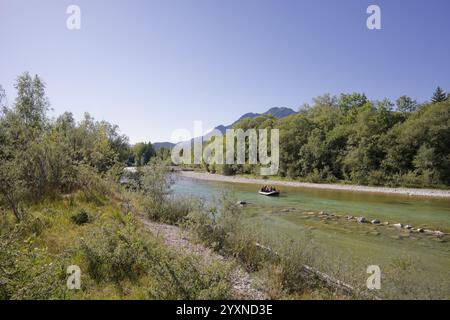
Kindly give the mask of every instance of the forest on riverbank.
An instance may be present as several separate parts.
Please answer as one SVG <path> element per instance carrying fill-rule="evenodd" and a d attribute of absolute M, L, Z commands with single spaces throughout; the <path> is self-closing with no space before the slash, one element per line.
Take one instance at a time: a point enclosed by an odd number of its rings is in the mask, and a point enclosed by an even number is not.
<path fill-rule="evenodd" d="M 380 101 L 371 101 L 362 93 L 343 94 L 339 96 L 325 95 L 315 98 L 313 104 L 302 106 L 298 113 L 281 119 L 268 115 L 244 119 L 234 125 L 233 129 L 260 129 L 267 128 L 280 130 L 280 165 L 278 176 L 308 182 L 324 182 L 328 183 L 341 182 L 364 185 L 418 187 L 448 187 L 450 183 L 450 102 L 449 97 L 439 86 L 429 102 L 420 104 L 408 96 L 402 96 L 393 103 L 387 99 Z M 219 172 L 226 175 L 245 174 L 259 175 L 259 167 L 255 165 L 206 165 L 202 168 L 211 173 Z"/>

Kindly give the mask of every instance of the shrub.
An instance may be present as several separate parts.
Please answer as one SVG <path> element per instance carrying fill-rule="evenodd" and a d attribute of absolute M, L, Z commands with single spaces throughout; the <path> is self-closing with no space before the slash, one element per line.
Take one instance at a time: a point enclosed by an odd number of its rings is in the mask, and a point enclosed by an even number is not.
<path fill-rule="evenodd" d="M 82 225 L 88 223 L 90 219 L 88 213 L 84 210 L 79 210 L 81 211 L 71 217 L 72 221 L 76 224 L 78 225 Z"/>
<path fill-rule="evenodd" d="M 230 176 L 235 174 L 236 172 L 236 168 L 235 170 L 234 166 L 226 164 L 223 164 L 222 167 L 222 174 L 226 176 Z"/>
<path fill-rule="evenodd" d="M 175 252 L 162 251 L 159 257 L 151 267 L 151 271 L 152 279 L 157 280 L 152 283 L 149 289 L 149 294 L 151 298 L 158 299 L 182 299 L 187 300 L 207 299 L 222 300 L 231 298 L 231 271 L 230 267 L 218 262 L 212 262 L 206 265 L 201 264 L 199 259 Z"/>
<path fill-rule="evenodd" d="M 140 197 L 140 202 L 143 207 L 143 211 L 145 212 L 147 216 L 150 220 L 155 221 L 171 224 L 178 224 L 182 222 L 187 216 L 192 209 L 192 208 L 196 206 L 196 200 L 188 198 L 184 198 L 168 199 L 163 202 L 155 202 L 152 198 L 145 197 Z"/>
<path fill-rule="evenodd" d="M 386 183 L 386 177 L 383 171 L 380 170 L 376 170 L 369 173 L 368 180 L 367 180 L 369 185 L 379 186 L 387 184 Z"/>
<path fill-rule="evenodd" d="M 125 226 L 110 225 L 93 230 L 84 237 L 81 241 L 81 252 L 86 262 L 89 275 L 98 282 L 105 281 L 109 281 L 118 282 L 126 279 L 135 280 L 140 276 L 145 273 L 152 258 L 152 247 L 139 232 L 129 216 Z"/>
<path fill-rule="evenodd" d="M 241 216 L 241 210 L 234 200 L 224 193 L 218 203 L 209 206 L 202 203 L 190 212 L 187 218 L 187 222 L 185 226 L 196 234 L 199 239 L 217 251 L 221 251 L 225 249 L 227 245 L 228 237 L 233 233 L 234 233 L 240 222 Z"/>
<path fill-rule="evenodd" d="M 277 263 L 280 269 L 280 276 L 283 289 L 289 294 L 304 291 L 308 286 L 312 287 L 310 281 L 313 280 L 305 274 L 305 267 L 303 266 L 310 264 L 306 241 L 300 242 L 285 240 L 282 246 L 277 249 L 279 259 Z"/>
<path fill-rule="evenodd" d="M 260 250 L 257 245 L 258 230 L 243 223 L 241 208 L 236 203 L 235 199 L 230 194 L 224 193 L 219 201 L 214 205 L 208 206 L 203 203 L 190 212 L 183 226 L 189 230 L 203 243 L 217 251 L 236 258 L 240 260 L 246 269 L 252 271 L 258 270 L 262 263 L 267 257 L 266 252 Z"/>
<path fill-rule="evenodd" d="M 111 281 L 118 284 L 126 280 L 134 282 L 149 280 L 147 293 L 149 298 L 158 299 L 219 299 L 230 298 L 230 288 L 229 269 L 216 263 L 203 264 L 192 257 L 167 248 L 162 243 L 139 230 L 131 218 L 127 218 L 124 226 L 109 226 L 94 230 L 81 241 L 81 252 L 87 266 L 87 274 L 98 283 L 107 283 Z"/>
<path fill-rule="evenodd" d="M 20 226 L 16 226 L 16 228 L 0 235 L 0 299 L 62 299 L 66 293 L 64 265 L 62 257 L 49 254 L 46 249 L 35 245 L 33 238 L 23 238 L 27 231 Z"/>

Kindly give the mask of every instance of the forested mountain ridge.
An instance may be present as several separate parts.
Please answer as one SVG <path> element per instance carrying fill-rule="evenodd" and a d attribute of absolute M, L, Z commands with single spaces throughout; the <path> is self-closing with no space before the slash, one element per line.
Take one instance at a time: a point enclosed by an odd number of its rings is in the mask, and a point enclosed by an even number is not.
<path fill-rule="evenodd" d="M 296 113 L 295 111 L 289 108 L 283 107 L 274 107 L 261 114 L 259 113 L 254 113 L 250 112 L 243 115 L 236 121 L 231 124 L 232 125 L 225 126 L 221 125 L 216 127 L 215 129 L 217 129 L 223 133 L 225 133 L 226 129 L 230 129 L 231 128 L 236 124 L 243 120 L 248 119 L 253 119 L 257 117 L 265 115 L 272 116 L 278 119 L 286 117 Z"/>

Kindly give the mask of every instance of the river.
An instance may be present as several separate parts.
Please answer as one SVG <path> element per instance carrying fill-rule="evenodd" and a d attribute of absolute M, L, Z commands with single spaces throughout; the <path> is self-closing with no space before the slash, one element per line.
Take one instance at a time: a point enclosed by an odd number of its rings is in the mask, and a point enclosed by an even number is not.
<path fill-rule="evenodd" d="M 366 275 L 366 265 L 378 265 L 383 270 L 400 272 L 403 281 L 411 281 L 411 287 L 420 292 L 411 293 L 414 297 L 418 296 L 426 298 L 425 290 L 432 297 L 450 297 L 450 287 L 446 287 L 450 279 L 450 247 L 448 235 L 442 237 L 395 228 L 392 224 L 397 223 L 408 224 L 416 228 L 423 228 L 450 232 L 450 199 L 423 198 L 393 195 L 363 193 L 344 191 L 281 187 L 281 196 L 272 198 L 258 195 L 258 185 L 205 181 L 188 178 L 179 178 L 173 187 L 175 195 L 200 197 L 208 201 L 219 197 L 223 191 L 231 192 L 237 200 L 244 201 L 248 203 L 243 209 L 249 224 L 258 226 L 267 238 L 275 239 L 286 238 L 302 241 L 307 237 L 314 252 L 320 252 L 322 267 L 328 271 L 338 267 L 347 270 L 347 276 L 351 273 L 357 273 L 357 277 L 363 279 Z M 366 224 L 346 220 L 345 215 L 364 216 L 369 220 L 378 219 L 382 222 L 390 222 L 389 226 Z M 336 215 L 331 218 L 317 215 L 321 211 Z"/>

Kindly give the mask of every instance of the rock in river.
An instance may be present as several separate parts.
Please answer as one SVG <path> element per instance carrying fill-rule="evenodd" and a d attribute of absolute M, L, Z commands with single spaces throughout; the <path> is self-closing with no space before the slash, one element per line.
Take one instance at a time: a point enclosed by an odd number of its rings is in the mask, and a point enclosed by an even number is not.
<path fill-rule="evenodd" d="M 380 220 L 376 219 L 375 219 L 370 222 L 373 224 L 380 224 Z"/>
<path fill-rule="evenodd" d="M 363 223 L 367 222 L 367 219 L 366 218 L 362 216 L 363 217 L 358 217 L 357 220 L 358 223 Z"/>

